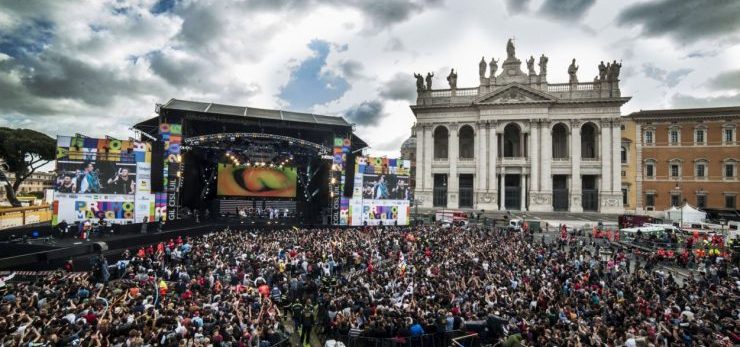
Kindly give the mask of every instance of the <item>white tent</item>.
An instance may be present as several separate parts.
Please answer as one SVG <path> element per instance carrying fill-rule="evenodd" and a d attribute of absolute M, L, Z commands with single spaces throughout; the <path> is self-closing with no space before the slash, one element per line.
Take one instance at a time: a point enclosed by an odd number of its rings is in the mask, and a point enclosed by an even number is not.
<path fill-rule="evenodd" d="M 686 202 L 682 207 L 678 208 L 676 207 L 672 207 L 664 212 L 665 214 L 665 218 L 669 220 L 682 226 L 687 224 L 698 223 L 703 222 L 706 218 L 706 213 L 692 207 Z"/>

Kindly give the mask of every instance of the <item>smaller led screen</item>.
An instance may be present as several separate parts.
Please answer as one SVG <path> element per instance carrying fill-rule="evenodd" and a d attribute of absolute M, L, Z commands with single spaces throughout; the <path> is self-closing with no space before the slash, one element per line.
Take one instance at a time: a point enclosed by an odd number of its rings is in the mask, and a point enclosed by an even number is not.
<path fill-rule="evenodd" d="M 295 167 L 286 167 L 280 168 L 276 167 L 256 166 L 237 166 L 226 164 L 219 164 L 218 169 L 217 194 L 221 196 L 267 197 L 277 197 L 294 198 L 296 195 L 297 172 Z"/>

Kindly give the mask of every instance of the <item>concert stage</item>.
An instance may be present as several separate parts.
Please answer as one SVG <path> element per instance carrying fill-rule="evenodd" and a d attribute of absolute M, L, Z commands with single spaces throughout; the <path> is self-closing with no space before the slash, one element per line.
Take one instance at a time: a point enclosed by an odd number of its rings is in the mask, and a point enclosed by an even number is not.
<path fill-rule="evenodd" d="M 158 116 L 133 126 L 152 141 L 153 153 L 162 152 L 162 160 L 152 159 L 152 173 L 165 172 L 161 181 L 152 175 L 152 190 L 167 191 L 167 219 L 184 218 L 188 216 L 237 216 L 260 219 L 272 217 L 276 219 L 289 219 L 306 224 L 338 224 L 339 198 L 351 194 L 354 156 L 368 145 L 352 133 L 353 126 L 342 118 L 304 113 L 188 101 L 173 99 L 157 108 Z"/>

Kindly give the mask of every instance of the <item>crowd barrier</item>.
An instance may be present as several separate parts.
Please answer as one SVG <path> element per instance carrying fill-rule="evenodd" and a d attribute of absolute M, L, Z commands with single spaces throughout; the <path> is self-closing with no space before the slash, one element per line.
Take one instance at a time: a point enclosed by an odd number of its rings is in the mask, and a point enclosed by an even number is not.
<path fill-rule="evenodd" d="M 447 346 L 470 347 L 477 347 L 481 346 L 480 340 L 477 334 L 458 330 L 448 332 L 431 334 L 426 334 L 417 336 L 388 338 L 381 338 L 361 336 L 351 336 L 347 335 L 335 337 L 335 340 L 342 342 L 347 347 L 443 347 Z"/>

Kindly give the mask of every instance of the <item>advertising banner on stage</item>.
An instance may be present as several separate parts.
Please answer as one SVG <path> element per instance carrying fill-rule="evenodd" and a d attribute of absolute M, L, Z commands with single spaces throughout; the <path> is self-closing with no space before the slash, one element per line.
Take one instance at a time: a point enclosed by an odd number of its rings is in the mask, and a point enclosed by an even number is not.
<path fill-rule="evenodd" d="M 356 160 L 353 193 L 352 198 L 342 205 L 342 216 L 346 215 L 347 225 L 387 225 L 391 224 L 404 225 L 409 224 L 410 203 L 412 192 L 409 184 L 410 180 L 410 161 L 406 160 L 378 157 L 358 157 Z"/>
<path fill-rule="evenodd" d="M 226 164 L 218 164 L 217 195 L 222 196 L 265 197 L 277 197 L 294 198 L 296 195 L 297 181 L 297 171 L 295 167 L 248 166 L 243 165 L 237 166 Z"/>
<path fill-rule="evenodd" d="M 331 225 L 341 225 L 341 203 L 342 195 L 346 181 L 346 164 L 347 156 L 351 149 L 351 141 L 349 138 L 335 137 L 334 139 L 332 168 L 331 173 L 330 197 L 331 203 Z"/>
<path fill-rule="evenodd" d="M 180 169 L 181 155 L 182 129 L 181 124 L 167 123 L 161 123 L 159 127 L 159 132 L 160 138 L 164 144 L 164 165 L 163 174 L 164 186 L 167 193 L 167 219 L 172 220 L 176 218 L 177 214 L 177 199 L 180 175 Z"/>
<path fill-rule="evenodd" d="M 112 223 L 123 223 L 141 219 L 135 217 L 134 201 L 139 193 L 150 193 L 151 179 L 151 144 L 132 140 L 101 139 L 78 136 L 59 136 L 57 140 L 56 169 L 57 176 L 54 189 L 54 213 L 52 217 L 52 225 L 64 219 L 69 223 L 80 220 L 104 218 Z"/>
<path fill-rule="evenodd" d="M 55 197 L 54 212 L 53 216 L 54 224 L 64 221 L 71 224 L 77 221 L 96 220 L 103 218 L 109 222 L 122 224 L 135 221 L 135 204 L 133 195 L 80 194 L 57 193 Z"/>

